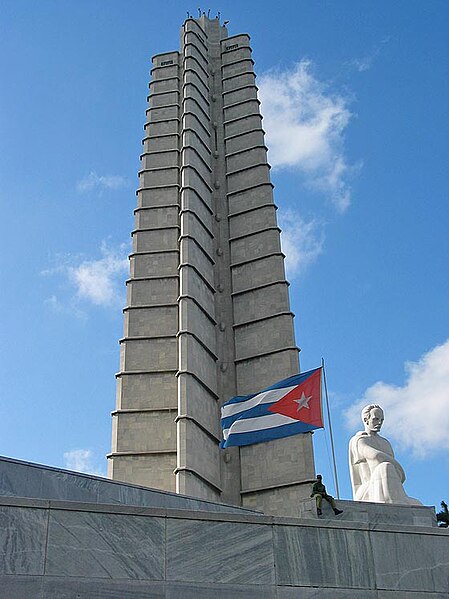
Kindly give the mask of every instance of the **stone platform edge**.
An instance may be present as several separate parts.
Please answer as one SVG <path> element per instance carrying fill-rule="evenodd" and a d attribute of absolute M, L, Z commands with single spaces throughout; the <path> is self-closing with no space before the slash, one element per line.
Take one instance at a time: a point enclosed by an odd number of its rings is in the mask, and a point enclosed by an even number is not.
<path fill-rule="evenodd" d="M 59 501 L 76 501 L 88 503 L 132 505 L 146 507 L 162 507 L 219 512 L 260 513 L 255 510 L 180 494 L 160 489 L 146 487 L 98 476 L 6 457 L 0 455 L 0 496 L 29 498 Z"/>
<path fill-rule="evenodd" d="M 415 534 L 424 534 L 448 536 L 447 530 L 437 527 L 397 524 L 399 523 L 365 522 L 347 519 L 342 521 L 339 517 L 303 518 L 298 518 L 263 515 L 259 513 L 248 514 L 242 513 L 217 512 L 157 507 L 145 507 L 115 504 L 104 504 L 72 501 L 50 500 L 30 498 L 0 496 L 0 507 L 29 508 L 34 509 L 70 511 L 75 512 L 93 512 L 91 513 L 179 519 L 188 520 L 253 524 L 270 526 L 274 525 L 313 528 L 340 529 L 383 532 L 401 532 Z M 424 506 L 424 509 L 433 509 Z M 343 500 L 338 503 L 343 504 Z"/>

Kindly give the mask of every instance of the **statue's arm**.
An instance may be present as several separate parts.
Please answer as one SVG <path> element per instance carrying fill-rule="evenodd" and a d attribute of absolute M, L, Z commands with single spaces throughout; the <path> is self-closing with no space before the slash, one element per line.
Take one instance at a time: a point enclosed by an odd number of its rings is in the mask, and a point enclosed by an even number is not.
<path fill-rule="evenodd" d="M 368 462 L 373 462 L 378 464 L 388 462 L 394 465 L 397 471 L 402 483 L 405 481 L 405 473 L 402 467 L 399 463 L 393 456 L 374 447 L 370 444 L 364 438 L 360 438 L 358 442 L 358 450 L 360 455 Z"/>

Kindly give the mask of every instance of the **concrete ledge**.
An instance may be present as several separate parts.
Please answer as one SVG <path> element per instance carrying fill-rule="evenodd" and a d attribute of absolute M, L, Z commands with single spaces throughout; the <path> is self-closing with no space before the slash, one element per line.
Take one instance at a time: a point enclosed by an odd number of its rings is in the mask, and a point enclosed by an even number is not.
<path fill-rule="evenodd" d="M 109 479 L 28 462 L 0 456 L 0 498 L 3 505 L 14 498 L 19 498 L 23 501 L 48 500 L 52 501 L 85 502 L 89 504 L 120 504 L 128 506 L 163 508 L 171 508 L 192 510 L 248 513 L 259 513 L 247 509 L 194 498 L 166 491 L 128 484 Z"/>
<path fill-rule="evenodd" d="M 299 510 L 298 514 L 300 518 L 305 519 L 319 521 L 330 519 L 336 519 L 340 522 L 361 522 L 369 524 L 370 528 L 375 529 L 377 525 L 392 524 L 390 525 L 404 526 L 437 527 L 437 523 L 435 511 L 434 507 L 422 506 L 414 506 L 365 502 L 359 502 L 343 500 L 335 500 L 339 509 L 343 510 L 343 514 L 335 516 L 328 502 L 323 499 L 322 506 L 323 515 L 318 518 L 316 510 L 316 504 L 314 499 L 302 501 L 299 505 Z"/>
<path fill-rule="evenodd" d="M 134 516 L 168 518 L 219 523 L 250 524 L 260 526 L 291 527 L 305 531 L 309 529 L 351 531 L 385 533 L 399 533 L 446 538 L 449 544 L 449 537 L 447 529 L 432 526 L 408 525 L 397 523 L 367 522 L 340 519 L 344 516 L 334 516 L 332 512 L 320 518 L 298 518 L 271 516 L 267 516 L 258 512 L 236 508 L 234 512 L 222 512 L 204 511 L 192 505 L 191 509 L 180 507 L 158 507 L 116 504 L 102 504 L 79 501 L 47 500 L 22 497 L 10 497 L 0 496 L 0 511 L 2 507 L 60 510 L 75 512 L 90 512 Z M 337 504 L 344 509 L 346 503 L 354 502 L 341 502 Z M 434 510 L 432 508 L 424 507 L 420 509 Z M 194 500 L 201 504 L 201 500 Z"/>

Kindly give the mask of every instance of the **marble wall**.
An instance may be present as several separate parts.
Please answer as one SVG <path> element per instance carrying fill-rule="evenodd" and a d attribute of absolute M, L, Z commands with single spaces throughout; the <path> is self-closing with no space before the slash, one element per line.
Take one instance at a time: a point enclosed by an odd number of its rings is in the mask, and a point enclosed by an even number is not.
<path fill-rule="evenodd" d="M 26 497 L 32 499 L 60 500 L 107 504 L 123 504 L 131 506 L 166 508 L 208 511 L 240 512 L 244 513 L 248 511 L 243 508 L 202 500 L 187 496 L 160 490 L 147 488 L 102 478 L 0 456 L 0 497 Z"/>
<path fill-rule="evenodd" d="M 341 521 L 335 518 L 314 521 L 242 514 L 222 514 L 194 511 L 92 504 L 0 497 L 0 586 L 7 599 L 75 598 L 79 599 L 120 598 L 198 599 L 211 597 L 225 599 L 354 598 L 385 599 L 441 599 L 449 594 L 449 537 L 447 530 L 431 527 Z"/>

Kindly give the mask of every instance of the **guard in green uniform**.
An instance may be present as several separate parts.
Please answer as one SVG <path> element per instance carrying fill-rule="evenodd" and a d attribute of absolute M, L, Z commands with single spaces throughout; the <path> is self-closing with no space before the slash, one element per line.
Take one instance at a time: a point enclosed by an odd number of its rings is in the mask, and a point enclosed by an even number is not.
<path fill-rule="evenodd" d="M 336 506 L 334 498 L 326 493 L 326 489 L 324 484 L 322 482 L 322 476 L 317 474 L 317 480 L 314 484 L 312 490 L 311 497 L 315 497 L 317 509 L 317 515 L 320 516 L 322 515 L 321 507 L 323 498 L 330 503 L 335 515 L 341 514 L 343 510 L 339 510 Z"/>

